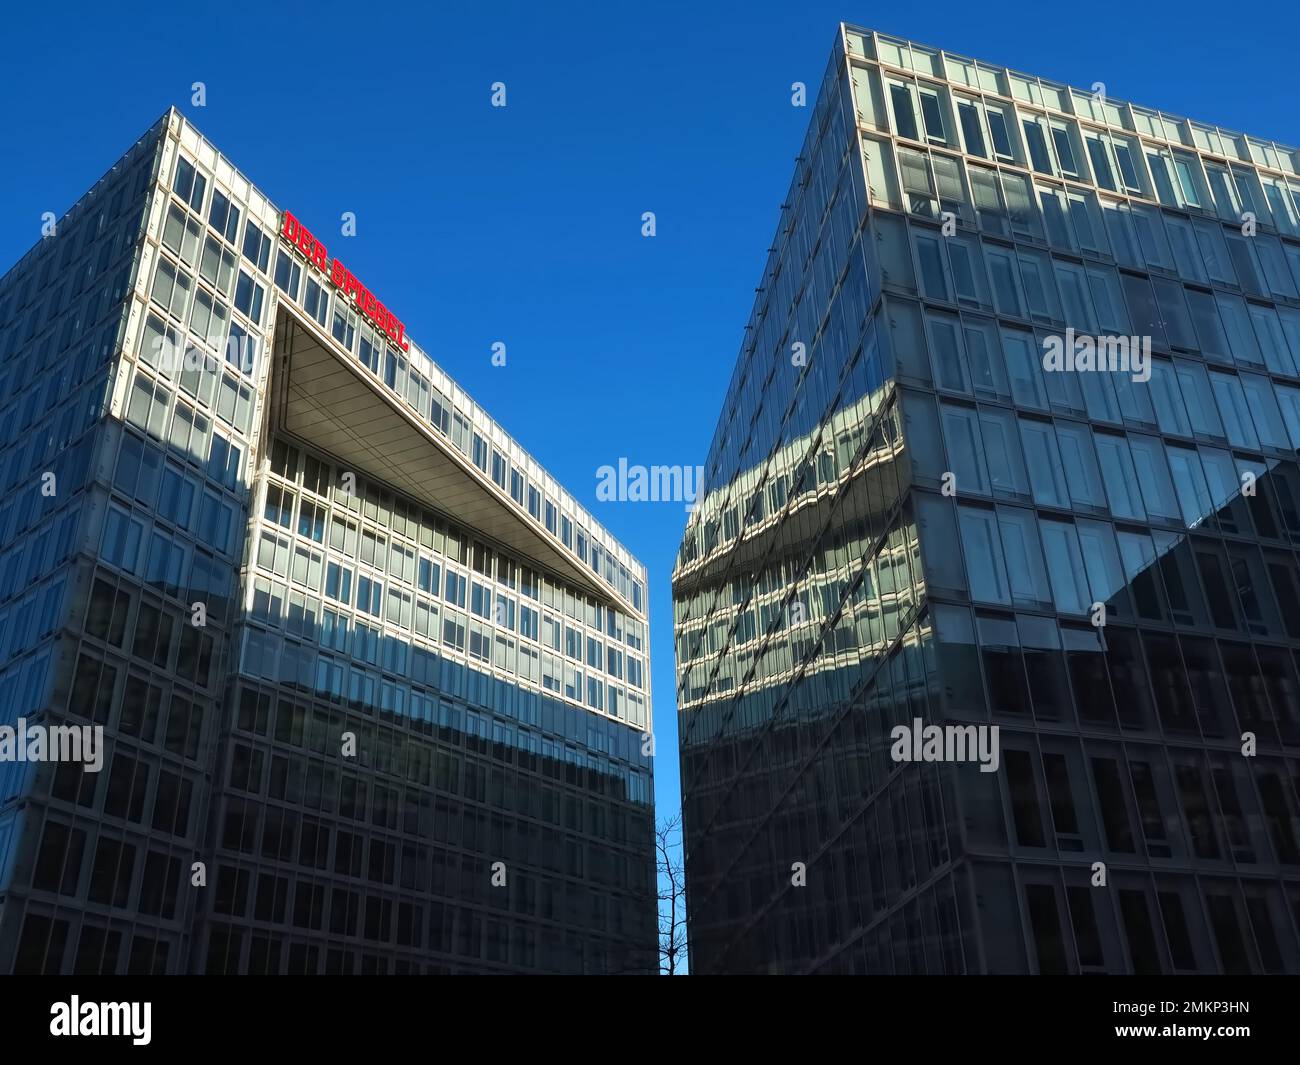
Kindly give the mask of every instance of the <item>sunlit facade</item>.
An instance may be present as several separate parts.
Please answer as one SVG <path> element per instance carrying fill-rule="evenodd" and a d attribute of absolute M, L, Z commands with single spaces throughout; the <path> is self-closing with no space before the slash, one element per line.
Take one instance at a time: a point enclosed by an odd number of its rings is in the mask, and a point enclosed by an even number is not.
<path fill-rule="evenodd" d="M 692 971 L 708 972 L 1294 972 L 1300 969 L 1300 620 L 1296 554 L 1300 518 L 1300 151 L 849 26 L 840 27 L 706 464 L 703 501 L 689 521 L 673 576 Z M 1001 763 L 995 773 L 968 762 L 895 763 L 890 730 L 916 721 L 999 726 Z M 1070 328 L 1079 336 L 1151 338 L 1149 373 L 1051 369 L 1043 356 Z"/>
<path fill-rule="evenodd" d="M 398 319 L 337 258 L 347 239 L 320 240 L 265 197 L 173 108 L 0 283 L 0 725 L 23 719 L 103 725 L 108 751 L 101 774 L 74 764 L 0 763 L 0 971 L 61 973 L 273 973 L 654 972 L 657 968 L 645 569 L 413 342 Z M 41 493 L 45 471 L 58 475 L 54 493 Z"/>

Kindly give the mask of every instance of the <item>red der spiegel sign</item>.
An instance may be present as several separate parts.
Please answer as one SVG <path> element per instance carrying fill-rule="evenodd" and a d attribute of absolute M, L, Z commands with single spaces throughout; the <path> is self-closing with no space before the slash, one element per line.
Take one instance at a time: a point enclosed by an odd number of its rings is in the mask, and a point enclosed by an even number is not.
<path fill-rule="evenodd" d="M 350 297 L 358 310 L 387 336 L 393 344 L 404 352 L 409 350 L 409 342 L 405 337 L 405 325 L 337 259 L 330 261 L 326 247 L 290 212 L 283 211 L 281 237 L 285 241 L 329 279 L 332 285 L 346 298 Z"/>

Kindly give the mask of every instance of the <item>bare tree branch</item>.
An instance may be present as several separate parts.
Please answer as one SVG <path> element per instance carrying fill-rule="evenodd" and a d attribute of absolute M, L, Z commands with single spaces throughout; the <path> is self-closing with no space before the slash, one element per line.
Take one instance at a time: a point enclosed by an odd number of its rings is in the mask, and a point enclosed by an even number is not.
<path fill-rule="evenodd" d="M 684 967 L 687 949 L 685 900 L 685 879 L 682 855 L 681 814 L 678 813 L 659 822 L 656 827 L 656 844 L 659 915 L 659 966 L 661 975 L 674 976 Z"/>

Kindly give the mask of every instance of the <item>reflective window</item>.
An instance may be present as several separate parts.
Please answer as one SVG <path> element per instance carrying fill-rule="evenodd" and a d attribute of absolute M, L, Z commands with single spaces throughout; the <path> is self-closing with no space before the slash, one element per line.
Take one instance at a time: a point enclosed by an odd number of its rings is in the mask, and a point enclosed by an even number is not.
<path fill-rule="evenodd" d="M 987 408 L 980 411 L 980 421 L 990 479 L 994 493 L 1012 498 L 1025 499 L 1029 498 L 1029 485 L 1021 455 L 1020 442 L 1015 419 L 1011 412 Z"/>
<path fill-rule="evenodd" d="M 1184 523 L 1189 527 L 1197 527 L 1208 518 L 1211 512 L 1211 502 L 1199 456 L 1194 449 L 1171 446 L 1166 448 L 1169 465 Z"/>
<path fill-rule="evenodd" d="M 961 505 L 958 510 L 962 544 L 969 576 L 971 597 L 978 601 L 1009 604 L 1010 598 L 1000 534 L 996 515 L 993 511 Z"/>
<path fill-rule="evenodd" d="M 1104 510 L 1106 506 L 1106 498 L 1093 447 L 1092 432 L 1088 427 L 1075 422 L 1057 422 L 1056 431 L 1065 480 L 1070 492 L 1071 500 L 1076 509 Z"/>
<path fill-rule="evenodd" d="M 1012 602 L 1016 605 L 1043 608 L 1049 606 L 1052 600 L 1039 541 L 1037 520 L 1031 511 L 1001 506 L 997 512 Z"/>
<path fill-rule="evenodd" d="M 969 393 L 970 385 L 966 375 L 967 362 L 961 349 L 959 322 L 955 316 L 932 314 L 927 316 L 934 367 L 934 381 L 940 388 Z"/>
<path fill-rule="evenodd" d="M 1153 521 L 1162 521 L 1177 524 L 1180 520 L 1180 511 L 1168 468 L 1165 449 L 1159 440 L 1131 433 L 1128 441 L 1133 463 L 1148 518 Z"/>
<path fill-rule="evenodd" d="M 973 492 L 987 495 L 990 491 L 989 475 L 985 463 L 985 453 L 982 444 L 978 417 L 975 409 L 942 404 L 942 423 L 952 470 L 956 477 L 956 486 L 959 493 Z"/>
<path fill-rule="evenodd" d="M 975 395 L 1006 400 L 1011 397 L 1000 348 L 998 333 L 995 324 L 990 320 L 966 318 L 963 323 L 963 332 Z"/>
<path fill-rule="evenodd" d="M 1211 385 L 1229 442 L 1234 445 L 1255 449 L 1259 448 L 1259 440 L 1247 405 L 1244 391 L 1239 378 L 1233 375 L 1216 372 L 1210 372 Z"/>
<path fill-rule="evenodd" d="M 1126 437 L 1097 432 L 1095 439 L 1097 453 L 1106 487 L 1110 508 L 1116 516 L 1143 521 L 1146 517 Z"/>
<path fill-rule="evenodd" d="M 1034 500 L 1039 504 L 1068 508 L 1069 504 L 1062 474 L 1063 467 L 1052 424 L 1022 418 L 1020 422 L 1024 452 L 1027 461 Z"/>
<path fill-rule="evenodd" d="M 1046 394 L 1040 374 L 1040 364 L 1033 335 L 1019 330 L 1003 329 L 1002 334 L 1003 346 L 1012 393 L 1017 405 L 1042 409 L 1047 407 Z"/>
<path fill-rule="evenodd" d="M 1041 523 L 1042 538 L 1056 606 L 1059 611 L 1070 613 L 1086 613 L 1090 609 L 1091 601 L 1076 530 L 1073 524 L 1043 519 Z"/>

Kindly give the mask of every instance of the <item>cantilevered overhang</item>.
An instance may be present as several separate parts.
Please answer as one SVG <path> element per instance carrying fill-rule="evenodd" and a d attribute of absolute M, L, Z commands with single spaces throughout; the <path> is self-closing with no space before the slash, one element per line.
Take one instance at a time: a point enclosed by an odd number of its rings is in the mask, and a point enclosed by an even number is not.
<path fill-rule="evenodd" d="M 342 467 L 379 479 L 545 571 L 630 614 L 636 614 L 617 592 L 603 584 L 532 516 L 378 380 L 349 353 L 342 350 L 314 321 L 304 318 L 286 301 L 278 302 L 270 412 L 274 429 L 333 456 Z"/>

